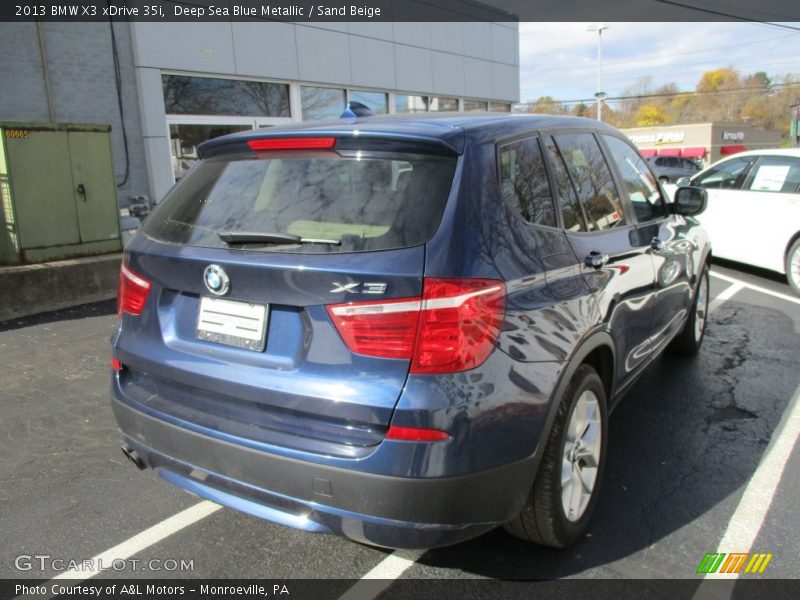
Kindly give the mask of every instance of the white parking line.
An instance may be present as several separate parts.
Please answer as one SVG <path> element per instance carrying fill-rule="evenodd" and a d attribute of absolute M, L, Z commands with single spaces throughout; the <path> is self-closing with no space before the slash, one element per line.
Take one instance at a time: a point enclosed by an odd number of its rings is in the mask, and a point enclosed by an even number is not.
<path fill-rule="evenodd" d="M 61 573 L 45 584 L 48 590 L 50 583 L 65 579 L 84 580 L 94 577 L 103 571 L 102 567 L 109 568 L 116 560 L 125 560 L 177 532 L 199 521 L 220 509 L 220 505 L 207 501 L 203 501 L 162 521 L 127 540 L 96 556 L 89 560 L 86 569 L 71 569 Z"/>
<path fill-rule="evenodd" d="M 800 431 L 800 386 L 786 410 L 756 471 L 750 480 L 720 543 L 717 551 L 732 552 L 746 552 L 750 550 L 765 519 L 784 469 Z M 91 559 L 86 569 L 73 569 L 60 573 L 46 584 L 66 579 L 77 581 L 89 579 L 103 572 L 102 567 L 108 568 L 117 560 L 125 560 L 160 541 L 216 512 L 221 506 L 208 501 L 203 501 L 149 528 Z M 425 550 L 398 550 L 391 553 L 341 596 L 339 600 L 366 600 L 375 598 L 421 558 Z M 745 282 L 711 270 L 711 276 L 732 284 L 713 299 L 709 306 L 710 313 L 742 289 L 746 288 L 800 305 L 800 299 Z M 738 574 L 709 574 L 705 577 L 722 578 L 737 578 Z M 699 588 L 695 597 L 702 595 Z"/>
<path fill-rule="evenodd" d="M 715 552 L 736 553 L 746 553 L 750 551 L 765 520 L 784 470 L 800 432 L 800 388 L 799 386 L 786 409 L 756 470 L 747 485 L 740 501 Z M 739 574 L 719 574 L 707 574 L 705 578 L 718 579 L 737 579 Z M 793 560 L 788 555 L 786 560 Z M 765 553 L 771 549 L 764 548 Z"/>
<path fill-rule="evenodd" d="M 749 289 L 755 291 L 785 300 L 796 304 L 800 304 L 800 298 L 771 290 L 760 286 L 754 285 L 738 279 L 711 270 L 710 273 L 711 276 L 733 284 L 739 284 L 744 287 Z"/>
<path fill-rule="evenodd" d="M 342 595 L 339 600 L 372 600 L 391 585 L 392 581 L 397 579 L 424 554 L 424 550 L 397 550 L 390 554 L 377 565 L 363 576 L 360 581 L 355 584 Z"/>
<path fill-rule="evenodd" d="M 744 288 L 743 284 L 737 282 L 731 285 L 719 294 L 709 303 L 708 308 L 709 313 L 713 312 L 723 303 L 739 291 Z"/>

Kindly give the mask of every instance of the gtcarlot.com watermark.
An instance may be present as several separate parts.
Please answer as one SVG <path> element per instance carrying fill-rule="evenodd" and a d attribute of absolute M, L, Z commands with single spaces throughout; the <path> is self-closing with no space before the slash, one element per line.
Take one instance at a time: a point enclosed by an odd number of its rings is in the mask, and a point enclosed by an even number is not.
<path fill-rule="evenodd" d="M 194 559 L 153 558 L 145 560 L 132 558 L 126 559 L 103 560 L 102 557 L 83 559 L 64 558 L 45 554 L 23 554 L 15 557 L 14 565 L 17 570 L 25 572 L 33 570 L 62 572 L 67 571 L 101 571 L 105 570 L 118 571 L 184 572 L 194 571 Z"/>

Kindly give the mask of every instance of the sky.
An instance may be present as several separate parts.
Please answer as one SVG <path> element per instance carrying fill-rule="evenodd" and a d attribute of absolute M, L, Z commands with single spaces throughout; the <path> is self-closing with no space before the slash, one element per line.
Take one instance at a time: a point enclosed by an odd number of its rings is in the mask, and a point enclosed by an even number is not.
<path fill-rule="evenodd" d="M 621 95 L 625 88 L 636 85 L 642 77 L 652 77 L 652 89 L 674 81 L 682 91 L 693 91 L 704 71 L 731 66 L 744 75 L 760 71 L 773 75 L 792 73 L 800 75 L 800 32 L 763 23 L 633 23 L 610 23 L 602 35 L 602 89 L 610 96 Z M 588 22 L 539 23 L 522 22 L 520 26 L 520 67 L 521 101 L 532 101 L 541 96 L 548 95 L 560 100 L 592 98 L 596 90 L 598 33 L 587 31 Z M 797 28 L 800 24 L 794 23 L 786 25 Z"/>

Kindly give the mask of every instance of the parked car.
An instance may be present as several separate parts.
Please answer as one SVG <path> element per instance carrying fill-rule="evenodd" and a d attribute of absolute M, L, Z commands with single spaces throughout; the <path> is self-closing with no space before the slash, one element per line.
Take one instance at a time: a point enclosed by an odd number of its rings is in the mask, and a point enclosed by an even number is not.
<path fill-rule="evenodd" d="M 719 162 L 690 178 L 679 181 L 679 185 L 701 186 L 708 191 L 708 207 L 700 218 L 713 244 L 715 256 L 763 268 L 786 275 L 788 282 L 796 293 L 800 294 L 800 149 L 779 149 L 742 152 Z"/>
<path fill-rule="evenodd" d="M 647 161 L 653 172 L 661 184 L 675 183 L 678 179 L 696 174 L 701 168 L 696 162 L 688 158 L 671 156 L 660 156 L 656 157 L 648 157 Z"/>
<path fill-rule="evenodd" d="M 584 532 L 595 507 L 606 458 L 609 412 L 644 369 L 666 348 L 691 355 L 701 346 L 707 319 L 709 242 L 694 218 L 706 201 L 703 189 L 683 188 L 669 204 L 637 150 L 615 128 L 590 120 L 558 116 L 461 115 L 368 117 L 279 127 L 227 136 L 202 144 L 201 159 L 148 218 L 125 252 L 120 281 L 119 328 L 112 340 L 113 408 L 124 438 L 123 453 L 140 468 L 153 467 L 167 481 L 228 507 L 302 530 L 337 533 L 357 541 L 389 547 L 430 547 L 458 542 L 503 525 L 517 537 L 552 546 L 568 546 Z"/>

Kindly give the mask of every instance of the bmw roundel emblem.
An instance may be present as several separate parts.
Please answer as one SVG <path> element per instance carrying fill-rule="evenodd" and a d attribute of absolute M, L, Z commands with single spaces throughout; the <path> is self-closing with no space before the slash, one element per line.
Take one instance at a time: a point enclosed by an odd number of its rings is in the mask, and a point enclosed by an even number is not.
<path fill-rule="evenodd" d="M 222 267 L 212 264 L 205 268 L 204 273 L 204 282 L 207 289 L 213 294 L 219 296 L 225 295 L 228 291 L 230 287 L 230 279 Z"/>

